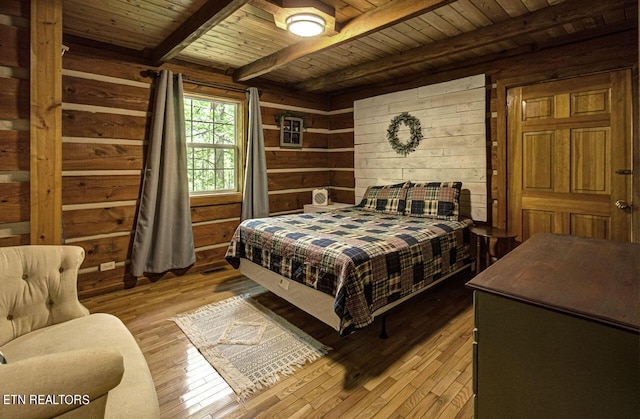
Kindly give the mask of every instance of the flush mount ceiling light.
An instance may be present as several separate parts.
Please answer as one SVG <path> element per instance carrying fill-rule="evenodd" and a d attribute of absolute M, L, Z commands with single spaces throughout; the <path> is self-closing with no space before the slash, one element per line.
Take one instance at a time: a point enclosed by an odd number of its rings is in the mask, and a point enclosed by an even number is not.
<path fill-rule="evenodd" d="M 308 13 L 299 13 L 288 17 L 286 20 L 287 30 L 296 35 L 303 37 L 311 37 L 319 35 L 324 32 L 326 23 L 324 19 L 316 14 Z"/>
<path fill-rule="evenodd" d="M 264 5 L 268 5 L 270 7 L 264 10 L 273 15 L 276 27 L 285 30 L 302 37 L 311 37 L 319 35 L 330 36 L 336 35 L 339 31 L 335 17 L 335 8 L 318 0 L 277 0 L 278 5 L 274 4 L 275 0 L 273 4 L 269 1 L 263 1 Z"/>

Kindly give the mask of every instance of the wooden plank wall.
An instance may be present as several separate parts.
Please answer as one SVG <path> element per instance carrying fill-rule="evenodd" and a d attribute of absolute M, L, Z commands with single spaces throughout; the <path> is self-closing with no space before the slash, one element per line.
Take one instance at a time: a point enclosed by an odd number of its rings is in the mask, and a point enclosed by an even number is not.
<path fill-rule="evenodd" d="M 498 91 L 498 85 L 505 86 L 511 83 L 523 84 L 623 68 L 633 68 L 634 78 L 638 79 L 638 32 L 637 27 L 630 30 L 626 29 L 616 33 L 604 34 L 596 34 L 586 39 L 575 38 L 560 45 L 543 45 L 534 50 L 517 55 L 504 57 L 500 53 L 484 62 L 458 67 L 445 67 L 423 74 L 342 92 L 329 96 L 329 108 L 342 108 L 353 103 L 357 100 L 427 85 L 444 82 L 483 73 L 487 76 L 489 116 L 487 123 L 487 147 L 488 151 L 487 182 L 489 196 L 487 208 L 488 214 L 488 223 L 501 228 L 506 228 L 506 186 L 507 180 L 504 130 L 506 126 L 504 91 Z M 634 124 L 634 149 L 638 150 L 640 146 L 637 124 Z M 634 172 L 634 184 L 640 184 L 640 173 Z M 638 95 L 637 90 L 634 94 L 634 106 L 638 107 Z"/>
<path fill-rule="evenodd" d="M 355 160 L 356 200 L 360 199 L 368 186 L 395 183 L 408 179 L 414 182 L 429 181 L 462 181 L 461 213 L 480 221 L 487 221 L 486 154 L 486 97 L 485 76 L 481 74 L 460 79 L 382 95 L 356 101 L 354 105 L 355 139 Z M 391 120 L 403 111 L 420 120 L 423 139 L 415 151 L 406 156 L 398 155 L 390 146 L 387 139 L 387 129 Z M 402 123 L 398 130 L 398 138 L 402 144 L 408 142 L 410 137 L 409 128 Z"/>
<path fill-rule="evenodd" d="M 30 116 L 29 87 L 29 66 L 30 12 L 28 2 L 21 2 L 17 0 L 10 0 L 0 2 L 0 59 L 0 201 L 1 205 L 0 216 L 0 246 L 30 244 L 30 181 L 30 162 L 29 152 L 30 148 L 29 125 Z"/>
<path fill-rule="evenodd" d="M 153 92 L 151 81 L 140 74 L 148 66 L 138 62 L 128 62 L 126 57 L 105 57 L 90 48 L 70 44 L 71 48 L 63 60 L 63 212 L 65 243 L 79 245 L 86 249 L 87 256 L 80 273 L 79 290 L 81 296 L 96 295 L 132 285 L 136 282 L 129 274 L 129 261 L 145 156 L 146 138 L 150 120 L 150 103 Z M 326 112 L 326 102 L 323 96 L 295 96 L 282 91 L 259 86 L 262 90 L 261 107 L 265 138 L 271 215 L 302 212 L 304 204 L 311 203 L 311 191 L 318 187 L 329 187 L 336 201 L 353 202 L 353 149 L 348 140 L 353 128 L 332 128 L 330 120 L 352 119 L 352 109 Z M 230 239 L 240 220 L 241 193 L 215 197 L 191 197 L 193 229 L 197 261 L 192 271 L 204 270 L 225 263 L 223 257 Z M 279 149 L 279 132 L 274 116 L 284 110 L 303 114 L 307 125 L 302 150 Z M 193 67 L 174 65 L 167 67 L 194 80 L 233 85 L 228 77 Z M 244 93 L 185 83 L 185 91 L 244 100 Z M 99 264 L 116 261 L 116 269 L 100 272 Z"/>

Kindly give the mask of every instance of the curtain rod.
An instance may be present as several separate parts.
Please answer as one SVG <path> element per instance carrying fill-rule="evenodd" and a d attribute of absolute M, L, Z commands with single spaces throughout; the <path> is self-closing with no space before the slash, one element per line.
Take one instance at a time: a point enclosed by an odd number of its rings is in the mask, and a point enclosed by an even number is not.
<path fill-rule="evenodd" d="M 183 82 L 184 82 L 215 88 L 234 91 L 239 92 L 244 92 L 248 91 L 248 88 L 243 88 L 221 84 L 202 81 L 200 81 L 184 77 L 183 78 Z M 141 72 L 141 75 L 144 77 L 155 78 L 159 76 L 160 72 L 152 69 L 148 69 Z M 263 91 L 259 91 L 259 95 L 261 95 Z"/>

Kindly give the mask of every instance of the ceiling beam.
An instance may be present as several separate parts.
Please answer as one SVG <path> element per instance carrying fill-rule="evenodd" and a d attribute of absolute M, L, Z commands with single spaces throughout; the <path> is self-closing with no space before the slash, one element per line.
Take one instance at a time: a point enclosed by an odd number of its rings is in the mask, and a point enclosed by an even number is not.
<path fill-rule="evenodd" d="M 505 21 L 488 26 L 450 38 L 405 51 L 367 63 L 347 68 L 313 79 L 297 83 L 292 87 L 307 91 L 319 91 L 337 80 L 344 81 L 362 78 L 376 73 L 388 71 L 398 68 L 459 53 L 509 39 L 516 36 L 529 34 L 546 30 L 581 19 L 601 15 L 606 12 L 635 4 L 636 0 L 610 0 L 605 2 L 601 0 L 567 0 L 565 2 Z"/>
<path fill-rule="evenodd" d="M 306 55 L 324 50 L 367 35 L 373 32 L 377 31 L 451 3 L 456 0 L 394 0 L 381 7 L 376 8 L 353 19 L 344 25 L 338 34 L 329 37 L 325 36 L 304 40 L 239 68 L 234 71 L 233 76 L 235 82 L 246 81 L 272 71 Z"/>
<path fill-rule="evenodd" d="M 159 66 L 168 61 L 174 57 L 205 33 L 221 22 L 247 3 L 250 0 L 209 0 L 197 11 L 193 14 L 181 25 L 158 45 L 151 53 L 152 62 L 154 66 Z"/>

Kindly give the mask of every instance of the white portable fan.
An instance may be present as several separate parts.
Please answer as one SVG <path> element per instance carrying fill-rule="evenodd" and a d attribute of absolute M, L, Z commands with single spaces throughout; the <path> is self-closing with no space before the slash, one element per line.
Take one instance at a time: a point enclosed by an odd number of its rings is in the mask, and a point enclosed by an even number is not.
<path fill-rule="evenodd" d="M 326 189 L 315 189 L 312 193 L 312 201 L 313 205 L 328 205 L 328 193 Z"/>

